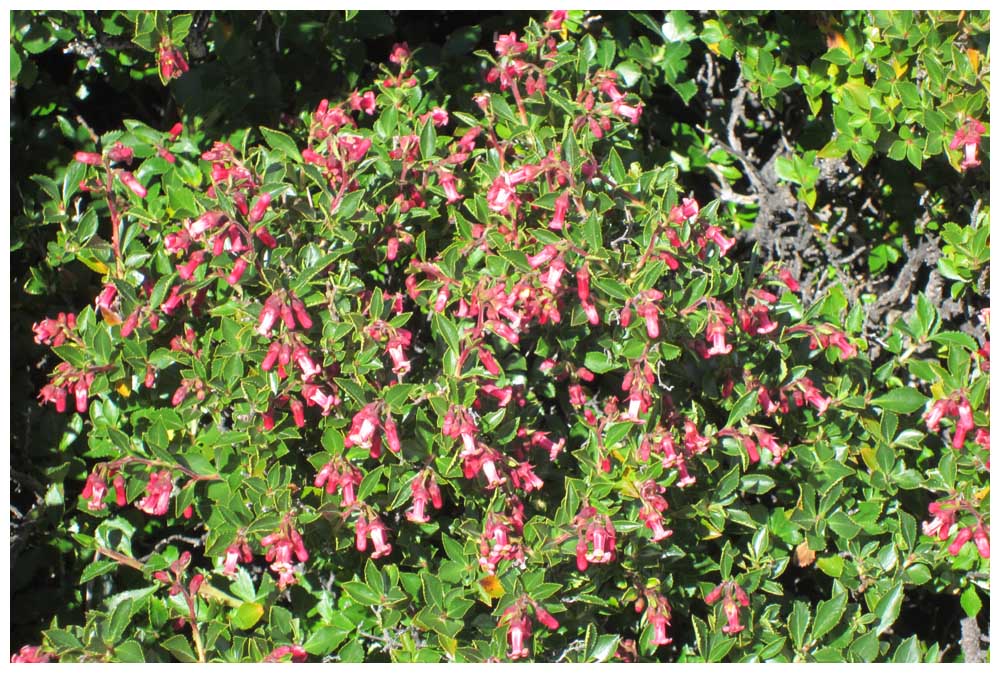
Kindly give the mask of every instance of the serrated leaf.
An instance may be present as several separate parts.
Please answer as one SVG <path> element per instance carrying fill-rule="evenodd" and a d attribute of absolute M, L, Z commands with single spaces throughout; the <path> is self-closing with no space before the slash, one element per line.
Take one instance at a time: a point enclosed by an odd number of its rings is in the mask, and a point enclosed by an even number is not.
<path fill-rule="evenodd" d="M 795 601 L 789 620 L 789 630 L 796 649 L 800 649 L 802 647 L 806 632 L 811 619 L 811 614 L 808 605 L 803 601 Z"/>
<path fill-rule="evenodd" d="M 828 600 L 820 601 L 817 605 L 811 636 L 812 640 L 816 640 L 829 632 L 840 622 L 847 605 L 848 596 L 846 592 L 842 592 L 834 595 Z"/>
<path fill-rule="evenodd" d="M 306 641 L 303 646 L 307 653 L 319 656 L 324 656 L 330 653 L 346 640 L 350 632 L 333 626 L 320 626 Z"/>
<path fill-rule="evenodd" d="M 259 127 L 265 141 L 271 149 L 281 152 L 298 163 L 302 163 L 302 157 L 295 142 L 290 136 L 283 132 L 262 126 Z"/>
<path fill-rule="evenodd" d="M 437 137 L 436 131 L 432 120 L 429 117 L 420 134 L 420 150 L 421 158 L 426 161 L 431 159 L 434 155 Z"/>
<path fill-rule="evenodd" d="M 617 368 L 616 364 L 605 353 L 597 351 L 587 352 L 584 361 L 584 366 L 588 369 L 595 373 L 600 374 L 613 370 Z"/>
<path fill-rule="evenodd" d="M 127 640 L 116 645 L 114 649 L 114 657 L 117 662 L 126 663 L 145 663 L 145 659 L 143 650 L 140 644 L 134 640 Z"/>
<path fill-rule="evenodd" d="M 343 584 L 344 591 L 356 602 L 362 605 L 369 606 L 376 605 L 381 602 L 380 596 L 367 585 L 358 581 L 348 581 Z"/>
<path fill-rule="evenodd" d="M 734 405 L 726 422 L 725 427 L 732 428 L 741 420 L 749 414 L 758 404 L 757 400 L 758 398 L 756 390 L 751 390 L 744 394 Z"/>
<path fill-rule="evenodd" d="M 872 400 L 871 404 L 886 410 L 904 414 L 912 413 L 923 407 L 927 400 L 925 396 L 913 388 L 905 387 L 903 388 L 897 388 Z"/>
<path fill-rule="evenodd" d="M 876 630 L 877 635 L 881 635 L 895 623 L 900 611 L 904 594 L 902 584 L 896 584 L 889 592 L 880 599 L 874 611 L 879 620 Z"/>
<path fill-rule="evenodd" d="M 982 607 L 982 602 L 975 587 L 970 584 L 962 593 L 960 600 L 961 606 L 969 618 L 976 618 Z"/>
<path fill-rule="evenodd" d="M 236 608 L 232 615 L 231 620 L 233 626 L 239 629 L 247 630 L 253 628 L 260 620 L 264 613 L 264 607 L 260 603 L 254 602 L 246 602 Z"/>
<path fill-rule="evenodd" d="M 182 635 L 175 635 L 159 643 L 161 646 L 173 654 L 179 662 L 186 663 L 193 663 L 198 661 L 186 637 Z"/>

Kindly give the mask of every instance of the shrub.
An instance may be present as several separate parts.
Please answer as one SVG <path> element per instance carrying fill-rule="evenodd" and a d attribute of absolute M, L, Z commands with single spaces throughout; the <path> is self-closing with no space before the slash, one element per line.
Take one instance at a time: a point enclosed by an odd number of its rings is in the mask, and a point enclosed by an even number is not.
<path fill-rule="evenodd" d="M 83 625 L 51 626 L 40 649 L 16 655 L 87 661 L 448 660 L 913 661 L 938 659 L 938 645 L 896 629 L 905 593 L 959 588 L 969 616 L 978 613 L 988 568 L 988 343 L 945 328 L 927 298 L 885 334 L 885 362 L 873 364 L 861 332 L 864 312 L 837 288 L 804 304 L 796 277 L 778 263 L 733 258 L 734 226 L 718 200 L 702 205 L 684 188 L 675 165 L 621 159 L 640 154 L 643 101 L 621 82 L 614 46 L 604 47 L 559 11 L 482 51 L 486 84 L 469 102 L 435 97 L 425 87 L 434 75 L 404 43 L 395 46 L 374 82 L 300 114 L 286 129 L 246 128 L 198 147 L 184 124 L 161 130 L 133 120 L 78 151 L 62 182 L 36 176 L 52 211 L 66 213 L 47 260 L 54 268 L 79 259 L 103 279 L 93 305 L 39 322 L 34 333 L 60 360 L 39 397 L 87 433 L 74 543 L 94 560 L 83 572 L 90 604 Z M 160 75 L 182 74 L 173 42 L 160 52 Z M 148 45 L 165 45 L 152 25 Z"/>

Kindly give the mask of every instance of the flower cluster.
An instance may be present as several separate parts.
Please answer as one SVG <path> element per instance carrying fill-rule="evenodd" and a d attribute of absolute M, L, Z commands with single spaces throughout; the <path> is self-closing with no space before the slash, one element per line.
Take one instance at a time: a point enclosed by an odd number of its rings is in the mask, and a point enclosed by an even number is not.
<path fill-rule="evenodd" d="M 705 601 L 709 606 L 722 599 L 723 612 L 727 620 L 727 624 L 722 629 L 723 633 L 733 635 L 742 631 L 745 627 L 740 621 L 740 607 L 749 607 L 749 600 L 748 596 L 741 586 L 733 581 L 724 581 L 718 585 L 705 597 Z"/>
<path fill-rule="evenodd" d="M 282 589 L 297 582 L 294 573 L 295 559 L 302 563 L 308 561 L 309 555 L 304 545 L 303 540 L 290 519 L 286 518 L 279 530 L 261 539 L 261 544 L 266 550 L 265 559 L 271 564 L 270 568 L 278 575 L 278 587 Z"/>

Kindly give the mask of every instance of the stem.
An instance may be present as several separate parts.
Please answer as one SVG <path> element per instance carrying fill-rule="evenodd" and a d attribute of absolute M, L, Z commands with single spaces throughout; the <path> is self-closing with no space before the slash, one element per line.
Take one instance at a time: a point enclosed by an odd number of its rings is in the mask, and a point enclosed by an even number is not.
<path fill-rule="evenodd" d="M 196 618 L 194 599 L 185 591 L 185 598 L 189 608 L 190 622 L 192 629 L 192 636 L 197 652 L 199 663 L 206 663 L 206 655 L 200 634 Z"/>
<path fill-rule="evenodd" d="M 178 470 L 185 474 L 191 481 L 218 481 L 223 479 L 218 474 L 204 475 L 199 474 L 181 465 L 154 459 L 147 459 L 135 457 L 124 457 L 113 462 L 111 465 L 118 467 L 131 463 L 136 463 L 152 467 L 161 467 Z"/>
<path fill-rule="evenodd" d="M 515 99 L 517 106 L 520 119 L 525 126 L 529 126 L 523 101 L 516 81 L 512 83 L 511 90 Z"/>
<path fill-rule="evenodd" d="M 239 607 L 243 602 L 212 586 L 206 580 L 200 587 L 198 593 L 208 600 L 214 600 L 225 604 L 230 607 Z M 138 560 L 132 557 L 101 546 L 96 546 L 96 552 L 121 564 L 142 572 L 145 570 L 145 564 Z"/>
<path fill-rule="evenodd" d="M 108 168 L 105 186 L 106 199 L 112 224 L 112 246 L 115 257 L 117 276 L 121 276 L 123 271 L 122 264 L 120 242 L 120 233 L 121 223 L 120 216 L 115 206 L 114 200 L 113 185 L 114 178 Z"/>

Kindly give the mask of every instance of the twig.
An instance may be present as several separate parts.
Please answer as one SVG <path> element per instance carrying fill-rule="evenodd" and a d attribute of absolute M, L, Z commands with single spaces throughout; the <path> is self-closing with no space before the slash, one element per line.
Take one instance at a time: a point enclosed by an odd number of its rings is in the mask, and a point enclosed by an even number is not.
<path fill-rule="evenodd" d="M 199 589 L 198 594 L 209 600 L 214 600 L 225 604 L 231 607 L 239 607 L 243 602 L 214 587 L 206 581 L 202 583 Z M 100 546 L 96 548 L 97 553 L 115 561 L 122 565 L 132 568 L 141 572 L 145 572 L 145 564 L 137 559 L 122 553 Z"/>
<path fill-rule="evenodd" d="M 961 637 L 959 643 L 963 653 L 965 663 L 983 663 L 985 660 L 983 651 L 980 647 L 982 635 L 976 619 L 972 617 L 965 617 L 960 621 L 961 631 Z"/>

